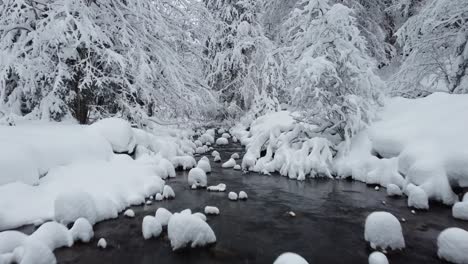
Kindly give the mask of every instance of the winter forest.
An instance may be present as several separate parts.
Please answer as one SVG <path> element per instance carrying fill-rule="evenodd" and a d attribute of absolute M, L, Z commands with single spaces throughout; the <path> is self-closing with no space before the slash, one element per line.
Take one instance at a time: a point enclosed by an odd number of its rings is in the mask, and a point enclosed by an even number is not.
<path fill-rule="evenodd" d="M 0 264 L 113 263 L 268 263 L 280 264 L 347 263 L 445 263 L 468 264 L 468 85 L 468 0 L 31 0 L 0 0 L 0 145 L 4 151 L 0 152 Z"/>

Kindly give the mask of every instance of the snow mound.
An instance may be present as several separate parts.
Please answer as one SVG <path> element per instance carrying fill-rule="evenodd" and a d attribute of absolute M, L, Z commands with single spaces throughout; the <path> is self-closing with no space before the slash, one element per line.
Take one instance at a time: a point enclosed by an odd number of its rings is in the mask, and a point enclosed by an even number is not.
<path fill-rule="evenodd" d="M 448 228 L 441 232 L 442 233 L 438 236 L 437 243 L 438 249 L 437 253 L 440 258 L 448 261 L 454 263 L 460 264 L 464 264 L 468 263 L 468 232 L 462 229 L 458 228 Z"/>
<path fill-rule="evenodd" d="M 13 252 L 12 257 L 13 263 L 30 264 L 54 264 L 57 262 L 55 257 L 51 249 L 50 249 L 44 244 L 38 241 L 32 239 L 30 240 L 26 240 L 22 246 L 16 248 Z"/>
<path fill-rule="evenodd" d="M 97 211 L 95 203 L 92 197 L 88 193 L 80 191 L 73 192 L 60 193 L 55 200 L 54 207 L 55 220 L 65 225 L 75 222 L 78 218 L 84 218 L 88 220 L 91 224 L 95 223 L 97 219 Z"/>
<path fill-rule="evenodd" d="M 220 192 L 224 192 L 226 189 L 226 185 L 222 183 L 219 184 L 215 186 L 208 186 L 207 189 L 209 191 Z"/>
<path fill-rule="evenodd" d="M 232 142 L 237 143 L 238 141 L 237 137 L 233 136 L 232 138 Z"/>
<path fill-rule="evenodd" d="M 241 166 L 238 164 L 237 164 L 232 168 L 235 170 L 241 170 Z"/>
<path fill-rule="evenodd" d="M 425 191 L 421 188 L 412 184 L 411 184 L 407 186 L 408 198 L 408 205 L 409 207 L 413 207 L 417 209 L 429 209 L 429 204 L 428 197 Z"/>
<path fill-rule="evenodd" d="M 237 201 L 238 199 L 238 195 L 234 192 L 229 192 L 228 197 L 229 200 L 233 201 Z"/>
<path fill-rule="evenodd" d="M 204 221 L 198 217 L 190 214 L 176 213 L 170 218 L 168 225 L 168 235 L 173 251 L 190 245 L 192 248 L 202 246 L 216 242 L 216 237 L 213 231 L 209 225 Z"/>
<path fill-rule="evenodd" d="M 206 146 L 201 146 L 203 147 L 197 147 L 196 149 L 196 153 L 199 154 L 203 154 L 207 152 L 208 150 Z"/>
<path fill-rule="evenodd" d="M 94 236 L 93 226 L 91 224 L 87 219 L 83 218 L 78 218 L 75 222 L 70 230 L 72 236 L 74 241 L 80 241 L 84 243 L 88 243 Z"/>
<path fill-rule="evenodd" d="M 194 168 L 190 170 L 188 176 L 188 182 L 189 186 L 193 186 L 194 185 L 197 187 L 206 187 L 207 185 L 207 177 L 205 171 L 204 171 L 200 168 Z"/>
<path fill-rule="evenodd" d="M 222 164 L 222 168 L 231 168 L 235 167 L 236 163 L 236 161 L 232 158 L 229 159 L 229 160 Z"/>
<path fill-rule="evenodd" d="M 213 206 L 206 206 L 204 210 L 205 214 L 210 215 L 219 215 L 220 212 L 218 208 Z"/>
<path fill-rule="evenodd" d="M 218 151 L 214 150 L 211 155 L 212 155 L 212 157 L 220 156 L 220 153 Z"/>
<path fill-rule="evenodd" d="M 207 218 L 205 214 L 198 212 L 197 212 L 193 214 L 195 216 L 206 222 L 207 220 Z"/>
<path fill-rule="evenodd" d="M 149 239 L 153 237 L 158 237 L 162 232 L 162 226 L 161 224 L 155 217 L 151 216 L 146 216 L 143 218 L 142 227 L 142 233 L 145 240 Z"/>
<path fill-rule="evenodd" d="M 233 153 L 231 156 L 232 159 L 239 159 L 240 157 L 238 153 Z"/>
<path fill-rule="evenodd" d="M 97 246 L 98 248 L 105 249 L 107 248 L 107 242 L 104 238 L 100 238 L 98 241 Z"/>
<path fill-rule="evenodd" d="M 222 138 L 218 138 L 216 141 L 216 145 L 227 145 L 229 143 L 228 140 L 228 139 L 221 137 Z"/>
<path fill-rule="evenodd" d="M 157 193 L 155 196 L 155 200 L 158 201 L 162 201 L 164 198 L 162 194 L 161 193 Z"/>
<path fill-rule="evenodd" d="M 181 168 L 184 170 L 190 169 L 196 166 L 196 160 L 191 156 L 176 156 L 171 159 L 171 161 L 172 163 L 175 168 Z"/>
<path fill-rule="evenodd" d="M 390 196 L 401 196 L 403 193 L 399 186 L 395 184 L 388 184 L 387 187 L 387 195 Z"/>
<path fill-rule="evenodd" d="M 231 138 L 230 134 L 228 133 L 223 133 L 221 137 L 224 138 L 228 139 Z"/>
<path fill-rule="evenodd" d="M 16 248 L 22 245 L 28 237 L 28 236 L 21 232 L 17 231 L 9 231 L 11 230 L 7 231 L 0 232 L 0 255 L 11 252 Z"/>
<path fill-rule="evenodd" d="M 165 185 L 164 187 L 162 196 L 166 199 L 171 199 L 175 198 L 175 193 L 172 188 L 172 187 L 168 186 L 170 185 Z"/>
<path fill-rule="evenodd" d="M 274 261 L 274 263 L 272 264 L 308 264 L 308 262 L 301 256 L 295 253 L 287 252 L 282 254 Z"/>
<path fill-rule="evenodd" d="M 89 126 L 89 130 L 95 131 L 104 137 L 111 145 L 114 152 L 119 153 L 131 153 L 134 151 L 136 144 L 136 138 L 130 123 L 122 119 L 118 118 L 106 118 L 99 121 Z"/>
<path fill-rule="evenodd" d="M 377 251 L 370 254 L 368 260 L 369 264 L 389 264 L 387 257 L 382 253 Z"/>
<path fill-rule="evenodd" d="M 197 167 L 201 169 L 206 173 L 210 173 L 211 171 L 211 166 L 209 160 L 205 157 L 203 157 L 207 159 L 203 159 L 203 158 L 198 161 Z"/>
<path fill-rule="evenodd" d="M 215 156 L 214 158 L 214 162 L 221 162 L 221 157 L 219 156 Z"/>
<path fill-rule="evenodd" d="M 456 202 L 452 208 L 452 213 L 453 217 L 459 219 L 464 220 L 468 220 L 468 201 L 465 201 L 461 202 Z"/>
<path fill-rule="evenodd" d="M 367 218 L 365 222 L 365 231 L 364 235 L 366 241 L 370 242 L 370 244 L 373 249 L 380 248 L 385 249 L 389 248 L 394 250 L 397 249 L 401 249 L 405 247 L 405 243 L 402 231 L 401 225 L 397 218 L 391 214 L 387 212 L 372 212 Z"/>
<path fill-rule="evenodd" d="M 203 146 L 203 143 L 199 140 L 195 140 L 194 142 L 197 147 L 199 147 Z"/>
<path fill-rule="evenodd" d="M 222 134 L 226 132 L 227 131 L 223 128 L 219 128 L 218 130 L 218 134 Z"/>
<path fill-rule="evenodd" d="M 213 144 L 215 142 L 214 139 L 214 135 L 213 135 L 206 133 L 202 135 L 201 135 L 199 139 L 203 144 L 209 143 Z"/>
<path fill-rule="evenodd" d="M 30 239 L 37 241 L 44 244 L 51 250 L 58 248 L 65 247 L 71 247 L 74 241 L 71 232 L 63 225 L 56 222 L 47 222 L 40 226 L 34 233 L 29 236 L 29 240 Z"/>
<path fill-rule="evenodd" d="M 128 209 L 123 213 L 124 215 L 125 216 L 129 218 L 131 218 L 135 217 L 135 214 L 133 210 L 132 209 Z"/>
<path fill-rule="evenodd" d="M 163 227 L 168 225 L 169 221 L 172 216 L 172 213 L 166 209 L 164 208 L 158 208 L 155 214 L 155 218 Z"/>
<path fill-rule="evenodd" d="M 241 200 L 247 200 L 248 198 L 248 196 L 246 192 L 242 191 L 240 191 L 239 194 L 238 198 Z"/>

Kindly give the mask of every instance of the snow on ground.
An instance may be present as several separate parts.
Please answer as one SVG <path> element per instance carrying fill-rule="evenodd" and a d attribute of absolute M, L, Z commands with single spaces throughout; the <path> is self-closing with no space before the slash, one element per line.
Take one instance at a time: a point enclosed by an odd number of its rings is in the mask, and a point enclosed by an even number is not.
<path fill-rule="evenodd" d="M 301 256 L 295 253 L 287 252 L 282 254 L 274 261 L 274 263 L 272 264 L 308 264 L 308 262 Z"/>
<path fill-rule="evenodd" d="M 190 245 L 192 248 L 202 246 L 216 242 L 216 237 L 213 231 L 209 225 L 204 221 L 198 217 L 191 214 L 190 210 L 185 210 L 180 213 L 175 213 L 170 219 L 168 225 L 168 237 L 171 243 L 173 250 L 176 250 Z"/>
<path fill-rule="evenodd" d="M 365 231 L 364 236 L 366 241 L 368 241 L 373 249 L 381 248 L 385 250 L 385 249 L 389 248 L 394 250 L 397 249 L 402 249 L 405 247 L 405 243 L 402 231 L 401 225 L 397 218 L 391 214 L 387 212 L 372 212 L 367 218 L 365 222 Z"/>
<path fill-rule="evenodd" d="M 437 255 L 438 253 L 439 258 L 446 260 L 450 262 L 460 264 L 464 264 L 468 263 L 468 232 L 462 229 L 458 228 L 448 228 L 443 231 L 438 237 L 437 242 L 438 250 Z"/>

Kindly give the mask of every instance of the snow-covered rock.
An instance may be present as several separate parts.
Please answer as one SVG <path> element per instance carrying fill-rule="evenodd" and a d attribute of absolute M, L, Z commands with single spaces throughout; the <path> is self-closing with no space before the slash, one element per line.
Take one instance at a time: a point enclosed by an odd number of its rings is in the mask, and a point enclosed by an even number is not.
<path fill-rule="evenodd" d="M 241 170 L 241 166 L 238 164 L 237 164 L 232 168 L 235 170 Z"/>
<path fill-rule="evenodd" d="M 175 193 L 173 189 L 169 185 L 165 185 L 164 187 L 162 196 L 166 199 L 171 199 L 175 198 Z"/>
<path fill-rule="evenodd" d="M 234 201 L 238 200 L 238 195 L 234 192 L 229 192 L 228 196 L 229 200 Z"/>
<path fill-rule="evenodd" d="M 224 192 L 226 189 L 226 185 L 222 183 L 219 184 L 215 186 L 208 186 L 207 189 L 209 191 L 220 192 Z"/>
<path fill-rule="evenodd" d="M 197 212 L 193 214 L 195 216 L 206 222 L 207 220 L 207 218 L 205 214 L 198 212 Z"/>
<path fill-rule="evenodd" d="M 194 168 L 190 170 L 188 176 L 188 182 L 189 186 L 195 185 L 198 187 L 206 187 L 207 185 L 207 177 L 205 171 L 204 171 L 200 168 Z"/>
<path fill-rule="evenodd" d="M 106 118 L 99 121 L 89 126 L 89 129 L 95 131 L 104 137 L 111 145 L 114 152 L 121 153 L 132 153 L 136 145 L 136 140 L 134 132 L 130 124 L 126 121 L 122 119 L 118 118 Z"/>
<path fill-rule="evenodd" d="M 179 249 L 189 245 L 193 248 L 195 247 L 202 246 L 216 242 L 216 237 L 213 231 L 209 225 L 204 221 L 198 217 L 190 214 L 176 213 L 170 218 L 168 225 L 168 236 L 172 246 L 173 250 Z"/>
<path fill-rule="evenodd" d="M 30 235 L 28 239 L 34 240 L 44 244 L 52 251 L 57 248 L 66 247 L 71 247 L 74 242 L 73 237 L 70 231 L 63 225 L 56 222 L 47 222 L 40 226 L 34 233 Z"/>
<path fill-rule="evenodd" d="M 161 193 L 157 193 L 155 196 L 155 200 L 157 201 L 161 201 L 165 198 L 164 197 Z"/>
<path fill-rule="evenodd" d="M 227 145 L 229 143 L 228 140 L 228 139 L 221 137 L 222 138 L 218 138 L 216 141 L 216 145 Z"/>
<path fill-rule="evenodd" d="M 158 208 L 155 214 L 155 218 L 163 227 L 168 225 L 169 221 L 172 216 L 172 213 L 168 210 L 164 208 Z"/>
<path fill-rule="evenodd" d="M 459 219 L 464 220 L 468 220 L 468 201 L 465 201 L 461 202 L 456 202 L 452 208 L 452 213 L 453 217 Z"/>
<path fill-rule="evenodd" d="M 233 136 L 232 138 L 232 142 L 237 143 L 238 141 L 237 137 Z"/>
<path fill-rule="evenodd" d="M 155 217 L 151 216 L 146 216 L 143 218 L 142 227 L 142 233 L 145 240 L 149 239 L 153 237 L 157 237 L 161 234 L 162 230 L 162 226 L 161 224 Z"/>
<path fill-rule="evenodd" d="M 391 214 L 387 212 L 372 212 L 367 218 L 365 222 L 365 231 L 364 236 L 366 241 L 368 241 L 373 249 L 380 248 L 385 249 L 389 248 L 394 250 L 397 249 L 401 249 L 405 247 L 405 243 L 402 231 L 401 225 L 397 218 Z"/>
<path fill-rule="evenodd" d="M 238 153 L 233 153 L 231 156 L 232 159 L 239 159 L 240 157 Z"/>
<path fill-rule="evenodd" d="M 220 212 L 218 208 L 213 206 L 206 206 L 204 210 L 205 214 L 210 215 L 219 215 Z"/>
<path fill-rule="evenodd" d="M 172 163 L 175 168 L 181 168 L 184 170 L 190 169 L 196 166 L 196 160 L 191 156 L 176 156 L 171 159 L 171 161 Z"/>
<path fill-rule="evenodd" d="M 214 135 L 213 135 L 206 133 L 201 136 L 200 136 L 199 140 L 204 144 L 209 143 L 213 144 L 215 142 L 214 139 Z"/>
<path fill-rule="evenodd" d="M 197 147 L 202 147 L 203 145 L 203 143 L 199 140 L 195 140 L 194 142 Z"/>
<path fill-rule="evenodd" d="M 58 195 L 54 203 L 54 217 L 56 221 L 61 223 L 65 225 L 72 223 L 76 220 L 80 218 L 84 218 L 88 220 L 91 224 L 95 224 L 97 217 L 97 212 L 96 205 L 92 197 L 87 192 L 77 191 L 73 191 L 71 192 L 64 192 Z"/>
<path fill-rule="evenodd" d="M 223 133 L 221 137 L 224 138 L 228 139 L 231 138 L 230 134 L 228 133 Z"/>
<path fill-rule="evenodd" d="M 210 173 L 211 171 L 211 166 L 209 160 L 205 156 L 201 158 L 198 162 L 197 167 L 201 169 L 206 173 Z"/>
<path fill-rule="evenodd" d="M 240 200 L 247 200 L 248 198 L 248 196 L 246 192 L 242 191 L 240 191 L 238 197 Z"/>
<path fill-rule="evenodd" d="M 199 154 L 203 154 L 207 152 L 207 147 L 203 146 L 201 147 L 197 147 L 196 149 L 196 153 Z"/>
<path fill-rule="evenodd" d="M 387 195 L 390 196 L 401 196 L 403 193 L 399 186 L 398 186 L 395 184 L 388 184 L 386 188 L 387 188 Z"/>
<path fill-rule="evenodd" d="M 377 251 L 375 251 L 369 255 L 368 262 L 370 264 L 389 264 L 387 257 L 382 253 Z"/>
<path fill-rule="evenodd" d="M 287 252 L 282 254 L 274 261 L 274 263 L 272 264 L 308 264 L 308 262 L 301 256 L 295 253 Z"/>
<path fill-rule="evenodd" d="M 103 238 L 101 238 L 99 239 L 97 244 L 98 248 L 105 249 L 107 248 L 107 241 Z"/>
<path fill-rule="evenodd" d="M 213 160 L 215 161 L 213 162 L 221 162 L 221 157 L 219 156 L 215 156 Z"/>
<path fill-rule="evenodd" d="M 83 218 L 78 218 L 75 222 L 70 230 L 72 236 L 74 241 L 80 241 L 84 243 L 88 243 L 94 236 L 93 226 L 91 224 L 87 219 Z"/>
<path fill-rule="evenodd" d="M 236 161 L 232 158 L 229 159 L 229 160 L 222 164 L 222 168 L 231 168 L 235 167 L 236 163 Z"/>
<path fill-rule="evenodd" d="M 54 264 L 57 262 L 55 257 L 51 249 L 49 248 L 43 243 L 34 239 L 27 239 L 24 244 L 19 247 L 15 248 L 12 254 L 12 263 L 31 264 Z"/>
<path fill-rule="evenodd" d="M 218 134 L 222 134 L 226 132 L 227 131 L 223 128 L 219 128 L 221 129 L 218 129 Z"/>
<path fill-rule="evenodd" d="M 468 263 L 468 232 L 462 229 L 458 228 L 448 228 L 441 232 L 437 240 L 438 251 L 437 252 L 439 258 L 446 260 L 450 262 L 460 264 L 464 264 Z"/>
<path fill-rule="evenodd" d="M 220 156 L 220 153 L 218 151 L 214 150 L 211 155 L 212 155 L 212 157 Z"/>
<path fill-rule="evenodd" d="M 417 209 L 429 209 L 429 202 L 428 197 L 425 191 L 421 188 L 418 186 L 412 185 L 407 187 L 408 195 L 408 205 L 409 207 L 413 207 Z"/>
<path fill-rule="evenodd" d="M 122 214 L 125 216 L 129 218 L 131 218 L 135 217 L 135 214 L 133 210 L 132 209 L 128 209 Z"/>

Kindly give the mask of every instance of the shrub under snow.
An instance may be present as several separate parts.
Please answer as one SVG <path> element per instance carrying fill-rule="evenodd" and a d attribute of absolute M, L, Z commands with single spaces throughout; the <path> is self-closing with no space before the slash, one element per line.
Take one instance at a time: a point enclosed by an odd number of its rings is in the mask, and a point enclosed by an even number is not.
<path fill-rule="evenodd" d="M 168 235 L 173 251 L 184 247 L 190 245 L 192 248 L 202 246 L 216 242 L 216 237 L 213 231 L 209 225 L 204 221 L 198 217 L 191 214 L 188 210 L 187 213 L 175 213 L 170 219 L 168 225 Z"/>
<path fill-rule="evenodd" d="M 439 258 L 455 263 L 460 264 L 464 264 L 468 263 L 468 232 L 462 229 L 458 228 L 448 228 L 443 231 L 438 237 L 437 242 L 438 249 L 437 253 Z"/>
<path fill-rule="evenodd" d="M 364 236 L 366 241 L 368 241 L 373 249 L 380 248 L 385 249 L 389 248 L 394 250 L 397 249 L 401 249 L 405 247 L 405 243 L 402 231 L 401 225 L 397 218 L 391 214 L 387 212 L 372 212 L 367 218 L 365 222 L 365 231 Z"/>

